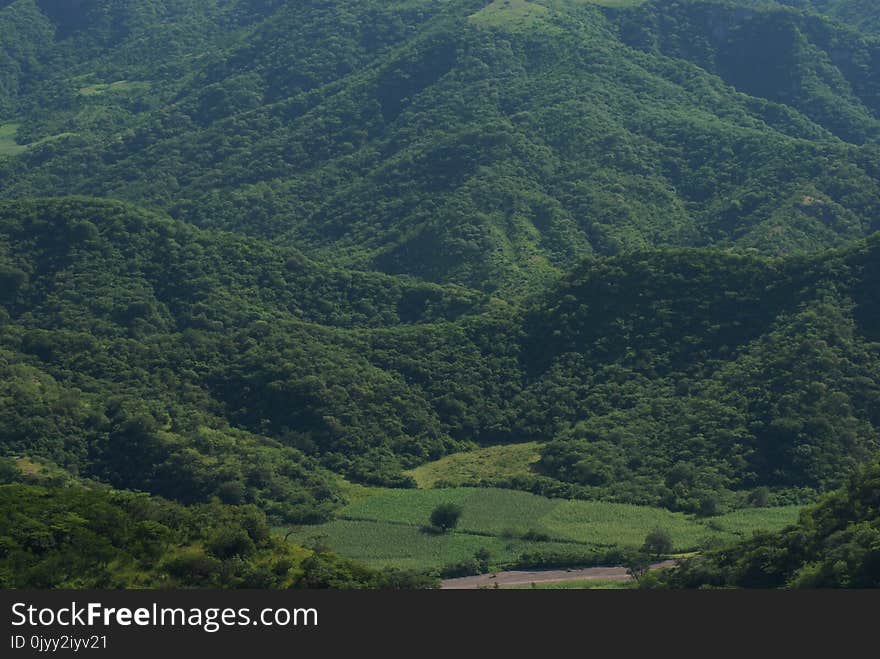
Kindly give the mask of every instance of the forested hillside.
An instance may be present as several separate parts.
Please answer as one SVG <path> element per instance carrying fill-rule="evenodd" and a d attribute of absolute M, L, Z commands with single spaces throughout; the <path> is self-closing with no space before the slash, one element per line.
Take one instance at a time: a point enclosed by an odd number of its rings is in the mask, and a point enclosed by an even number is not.
<path fill-rule="evenodd" d="M 693 510 L 717 504 L 738 505 L 732 493 L 767 486 L 787 491 L 833 487 L 852 466 L 878 449 L 878 239 L 837 254 L 779 259 L 700 250 L 660 250 L 590 261 L 541 299 L 519 305 L 488 301 L 466 290 L 402 282 L 379 275 L 342 274 L 310 263 L 295 250 L 201 230 L 114 202 L 61 199 L 7 203 L 0 208 L 4 290 L 4 439 L 7 451 L 36 454 L 100 479 L 193 503 L 217 495 L 231 503 L 253 500 L 284 518 L 306 520 L 328 513 L 334 499 L 331 478 L 314 462 L 361 481 L 406 485 L 402 469 L 476 443 L 547 440 L 541 464 L 547 478 L 571 485 L 565 492 Z M 517 487 L 562 487 L 538 480 Z"/>
<path fill-rule="evenodd" d="M 12 37 L 4 63 L 3 123 L 17 126 L 15 140 L 28 148 L 0 165 L 0 190 L 6 197 L 73 193 L 126 199 L 198 225 L 218 227 L 291 245 L 345 267 L 406 274 L 508 294 L 533 289 L 589 256 L 657 245 L 753 247 L 772 255 L 839 245 L 877 230 L 880 38 L 788 7 L 744 9 L 728 2 L 658 2 L 617 10 L 583 2 L 340 2 L 126 3 L 86 0 L 68 14 L 52 3 L 18 0 L 0 11 L 0 26 Z"/>
<path fill-rule="evenodd" d="M 872 0 L 780 0 L 785 4 L 795 7 L 811 10 L 839 21 L 846 22 L 856 26 L 863 30 L 877 32 L 880 28 L 880 17 Z"/>
<path fill-rule="evenodd" d="M 300 585 L 302 553 L 290 558 L 279 542 L 250 535 L 247 570 L 223 578 L 223 556 L 198 551 L 210 565 L 202 581 L 175 576 L 165 558 L 206 546 L 215 530 L 203 520 L 215 512 L 235 528 L 253 515 L 270 526 L 327 522 L 348 502 L 350 482 L 403 489 L 417 485 L 408 469 L 475 447 L 535 442 L 538 461 L 478 483 L 550 496 L 641 504 L 707 517 L 747 507 L 808 503 L 880 455 L 880 27 L 871 4 L 854 0 L 662 0 L 654 1 L 522 0 L 208 0 L 0 0 L 0 443 L 7 509 L 18 496 L 53 529 L 69 495 L 77 508 L 73 534 L 95 531 L 83 511 L 97 505 L 119 520 L 119 572 L 47 583 L 41 561 L 72 560 L 66 550 L 33 553 L 27 533 L 0 537 L 0 585 Z M 321 586 L 397 583 L 319 552 Z M 158 521 L 168 528 L 129 552 L 131 527 Z M 35 490 L 27 475 L 36 465 L 63 475 Z M 254 576 L 274 560 L 294 561 L 269 581 Z"/>
<path fill-rule="evenodd" d="M 422 576 L 389 570 L 373 571 L 328 553 L 291 545 L 272 536 L 263 513 L 254 506 L 201 505 L 188 508 L 139 494 L 92 488 L 3 484 L 0 479 L 0 588 L 120 589 L 125 588 L 373 588 L 430 587 L 434 584 Z"/>
<path fill-rule="evenodd" d="M 798 524 L 779 534 L 758 536 L 741 545 L 717 550 L 687 561 L 662 580 L 666 586 L 678 588 L 712 587 L 880 588 L 880 467 L 874 465 L 860 471 L 849 480 L 844 488 L 823 498 L 821 502 L 804 510 Z"/>

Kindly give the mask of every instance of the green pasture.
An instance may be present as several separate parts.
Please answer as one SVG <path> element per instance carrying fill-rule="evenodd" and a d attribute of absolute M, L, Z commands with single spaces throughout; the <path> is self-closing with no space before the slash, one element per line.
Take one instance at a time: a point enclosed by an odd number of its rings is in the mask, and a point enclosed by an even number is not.
<path fill-rule="evenodd" d="M 493 446 L 462 453 L 456 453 L 421 466 L 407 473 L 413 477 L 420 488 L 431 488 L 443 483 L 453 486 L 475 485 L 485 480 L 507 478 L 532 475 L 532 466 L 540 459 L 539 442 Z"/>

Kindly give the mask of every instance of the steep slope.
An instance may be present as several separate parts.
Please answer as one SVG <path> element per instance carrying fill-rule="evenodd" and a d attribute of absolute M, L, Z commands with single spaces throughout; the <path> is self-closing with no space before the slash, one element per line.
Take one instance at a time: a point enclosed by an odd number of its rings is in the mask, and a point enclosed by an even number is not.
<path fill-rule="evenodd" d="M 809 9 L 853 25 L 864 31 L 880 32 L 880 16 L 877 11 L 876 5 L 870 0 L 781 0 L 782 3 L 795 7 Z"/>
<path fill-rule="evenodd" d="M 284 519 L 314 520 L 327 514 L 338 500 L 332 477 L 299 450 L 321 442 L 323 454 L 346 447 L 340 468 L 366 461 L 359 473 L 384 482 L 401 481 L 398 464 L 385 479 L 377 474 L 388 450 L 371 459 L 358 456 L 362 450 L 397 442 L 399 454 L 426 457 L 449 451 L 454 443 L 424 429 L 432 416 L 419 396 L 406 396 L 404 383 L 372 367 L 358 352 L 362 342 L 335 333 L 333 326 L 401 325 L 455 317 L 482 304 L 480 297 L 468 291 L 396 280 L 381 275 L 341 272 L 317 267 L 292 248 L 279 248 L 195 229 L 115 202 L 80 199 L 4 203 L 0 209 L 0 263 L 3 370 L 3 452 L 45 456 L 76 472 L 98 477 L 120 487 L 143 489 L 189 503 L 217 496 L 230 502 L 259 502 L 267 511 Z M 258 419 L 223 404 L 252 391 L 244 381 L 227 390 L 228 379 L 258 355 L 262 364 L 241 374 L 268 388 L 260 404 L 271 408 Z M 233 426 L 240 415 L 248 418 L 248 429 Z M 399 418 L 396 432 L 385 422 Z"/>
<path fill-rule="evenodd" d="M 559 286 L 521 308 L 453 287 L 441 287 L 374 274 L 343 273 L 311 263 L 294 249 L 199 229 L 118 203 L 77 198 L 5 203 L 0 208 L 0 273 L 4 294 L 0 316 L 2 450 L 6 454 L 42 456 L 80 474 L 191 503 L 211 499 L 258 503 L 276 518 L 307 520 L 325 517 L 340 500 L 329 469 L 361 481 L 404 486 L 413 484 L 401 470 L 478 443 L 541 440 L 543 475 L 502 484 L 549 493 L 646 503 L 703 512 L 745 505 L 759 488 L 770 487 L 779 501 L 796 501 L 834 485 L 859 462 L 878 451 L 880 361 L 876 320 L 880 242 L 876 238 L 848 251 L 780 260 L 708 250 L 660 250 L 589 261 Z"/>
<path fill-rule="evenodd" d="M 748 10 L 737 4 L 712 2 L 674 3 L 642 4 L 638 9 L 625 13 L 622 20 L 624 41 L 637 48 L 691 61 L 705 70 L 716 74 L 741 92 L 795 109 L 843 140 L 858 143 L 877 140 L 880 114 L 880 85 L 876 65 L 880 60 L 880 40 L 843 29 L 837 24 L 795 11 Z"/>
<path fill-rule="evenodd" d="M 46 16 L 32 0 L 18 0 L 0 11 L 0 21 L 33 28 L 17 32 L 14 79 L 3 121 L 20 124 L 15 139 L 28 150 L 0 162 L 0 190 L 6 197 L 72 193 L 120 198 L 166 211 L 181 220 L 293 244 L 309 256 L 347 267 L 405 274 L 516 296 L 538 289 L 587 256 L 661 245 L 738 246 L 779 254 L 846 244 L 878 229 L 879 40 L 788 7 L 742 8 L 727 2 L 658 2 L 618 10 L 580 2 L 335 2 L 138 3 L 138 9 L 103 0 L 88 0 L 74 25 L 67 16 Z"/>

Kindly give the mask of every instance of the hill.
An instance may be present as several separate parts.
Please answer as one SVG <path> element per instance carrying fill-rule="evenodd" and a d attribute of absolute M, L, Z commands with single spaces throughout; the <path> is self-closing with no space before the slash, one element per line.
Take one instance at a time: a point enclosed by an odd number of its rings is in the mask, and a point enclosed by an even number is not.
<path fill-rule="evenodd" d="M 0 483 L 0 546 L 0 588 L 118 589 L 123 588 L 380 588 L 430 586 L 432 582 L 401 572 L 371 570 L 328 553 L 296 547 L 272 536 L 263 513 L 253 506 L 204 505 L 186 508 L 159 499 L 101 488 L 43 486 Z"/>
<path fill-rule="evenodd" d="M 579 499 L 577 510 L 653 508 L 645 519 L 676 519 L 696 529 L 816 501 L 880 455 L 880 28 L 873 6 L 859 0 L 399 0 L 142 0 L 0 0 L 0 476 L 7 480 L 0 507 L 12 530 L 1 538 L 0 579 L 14 586 L 39 585 L 93 585 L 222 585 L 223 558 L 202 551 L 216 530 L 204 520 L 214 514 L 238 532 L 254 514 L 271 527 L 323 524 L 344 540 L 367 524 L 380 540 L 398 519 L 345 520 L 361 485 L 410 490 L 387 498 L 433 501 L 446 485 L 481 486 L 509 502 Z M 250 536 L 250 560 L 227 585 L 251 584 L 251 571 L 282 561 L 273 586 L 298 585 L 308 550 Z M 767 584 L 832 582 L 820 546 L 796 547 L 782 535 L 755 541 L 745 556 L 767 539 L 816 568 L 781 567 Z M 401 583 L 316 550 L 315 585 Z M 59 523 L 119 566 L 107 572 L 80 565 L 61 536 L 31 552 Z M 201 582 L 176 581 L 163 558 L 193 551 L 212 566 Z M 430 554 L 438 547 L 412 525 L 403 533 Z M 115 519 L 108 546 L 90 509 Z M 513 561 L 514 547 L 493 527 L 493 542 Z M 33 537 L 14 502 L 39 518 Z M 68 577 L 48 583 L 46 567 L 57 563 Z M 728 565 L 719 585 L 741 582 Z M 36 485 L 29 478 L 40 469 L 54 476 Z M 468 561 L 479 546 L 459 545 Z"/>
<path fill-rule="evenodd" d="M 477 444 L 541 441 L 538 474 L 511 474 L 502 484 L 546 494 L 606 499 L 708 513 L 742 505 L 770 487 L 785 504 L 838 484 L 847 471 L 878 450 L 878 238 L 844 251 L 781 260 L 696 249 L 650 251 L 589 261 L 552 290 L 521 305 L 486 300 L 474 292 L 370 274 L 343 273 L 311 263 L 295 250 L 190 226 L 115 202 L 75 199 L 4 203 L 0 208 L 0 250 L 4 293 L 0 345 L 3 351 L 3 451 L 41 456 L 84 475 L 191 503 L 219 496 L 230 503 L 257 502 L 280 519 L 308 521 L 325 518 L 341 500 L 329 471 L 374 484 L 413 486 L 403 470 Z"/>
<path fill-rule="evenodd" d="M 744 9 L 730 2 L 662 2 L 617 8 L 558 0 L 506 4 L 474 1 L 386 3 L 370 2 L 142 2 L 135 7 L 106 0 L 85 0 L 69 13 L 52 3 L 18 0 L 0 10 L 0 28 L 16 36 L 6 56 L 3 125 L 19 124 L 15 138 L 24 151 L 0 163 L 0 192 L 6 197 L 80 194 L 125 199 L 204 227 L 221 228 L 295 246 L 310 256 L 349 268 L 409 275 L 517 296 L 554 280 L 585 257 L 657 246 L 738 246 L 778 255 L 845 244 L 878 229 L 879 39 L 787 6 Z"/>
<path fill-rule="evenodd" d="M 872 31 L 876 33 L 880 28 L 880 18 L 876 11 L 876 7 L 868 0 L 783 0 L 784 4 L 800 8 L 806 8 L 841 21 L 849 23 L 865 31 Z"/>

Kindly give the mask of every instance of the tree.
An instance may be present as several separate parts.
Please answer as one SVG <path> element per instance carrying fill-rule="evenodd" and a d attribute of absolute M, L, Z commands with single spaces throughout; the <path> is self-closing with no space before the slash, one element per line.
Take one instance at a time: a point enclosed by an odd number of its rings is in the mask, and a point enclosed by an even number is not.
<path fill-rule="evenodd" d="M 444 532 L 454 529 L 457 524 L 462 513 L 462 508 L 458 505 L 450 502 L 438 504 L 433 511 L 430 518 L 431 525 L 439 529 Z"/>
<path fill-rule="evenodd" d="M 221 559 L 228 559 L 236 556 L 244 558 L 248 557 L 255 553 L 256 549 L 255 544 L 245 529 L 232 527 L 220 531 L 207 541 L 206 546 L 209 553 Z"/>
<path fill-rule="evenodd" d="M 664 529 L 656 528 L 648 533 L 643 544 L 642 551 L 647 554 L 657 557 L 671 552 L 673 548 L 673 542 L 669 533 Z"/>
<path fill-rule="evenodd" d="M 21 473 L 14 459 L 10 458 L 0 458 L 0 484 L 4 484 L 13 483 L 17 481 L 21 475 Z"/>
<path fill-rule="evenodd" d="M 638 582 L 650 571 L 650 560 L 648 556 L 642 553 L 637 553 L 628 558 L 625 564 L 627 573 L 632 579 Z"/>

